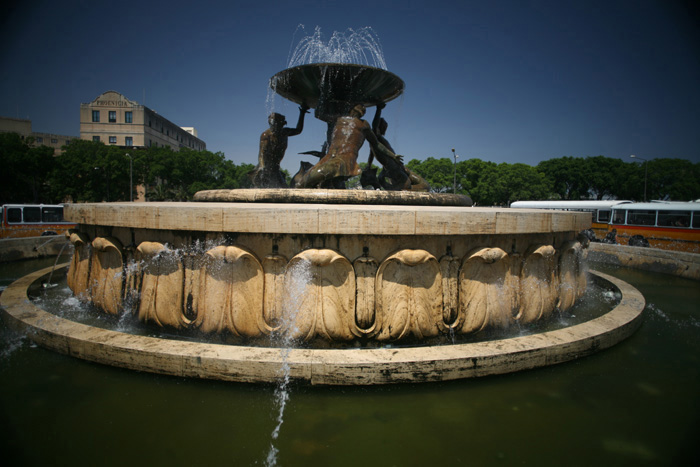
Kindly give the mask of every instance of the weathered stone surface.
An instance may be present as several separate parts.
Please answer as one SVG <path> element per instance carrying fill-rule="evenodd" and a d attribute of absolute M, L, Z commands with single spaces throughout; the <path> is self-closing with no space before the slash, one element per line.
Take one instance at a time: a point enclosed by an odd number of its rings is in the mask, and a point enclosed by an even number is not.
<path fill-rule="evenodd" d="M 386 205 L 371 206 L 326 204 L 217 202 L 206 203 L 194 202 L 155 202 L 151 203 L 120 203 L 74 204 L 66 206 L 64 213 L 66 219 L 83 225 L 153 229 L 171 232 L 185 231 L 254 233 L 392 235 L 429 235 L 433 236 L 552 233 L 557 232 L 578 232 L 590 227 L 590 215 L 582 212 L 560 212 L 537 210 L 442 206 Z M 429 195 L 424 193 L 400 192 L 414 196 Z M 361 190 L 346 190 L 353 193 L 365 193 Z M 268 190 L 241 190 L 255 192 Z M 325 190 L 330 192 L 343 190 Z"/>
<path fill-rule="evenodd" d="M 290 260 L 285 272 L 285 290 L 287 298 L 284 303 L 283 312 L 283 334 L 292 338 L 306 341 L 316 338 L 337 342 L 351 340 L 355 335 L 355 302 L 356 284 L 354 271 L 350 262 L 344 257 L 329 249 L 309 249 L 300 253 Z"/>
<path fill-rule="evenodd" d="M 515 210 L 453 206 L 268 203 L 110 203 L 66 208 L 66 217 L 77 216 L 82 239 L 94 238 L 89 287 L 94 303 L 111 313 L 133 308 L 142 321 L 175 328 L 197 328 L 206 333 L 219 333 L 248 338 L 262 338 L 272 333 L 306 341 L 348 342 L 356 339 L 386 341 L 429 338 L 444 334 L 467 334 L 508 327 L 516 322 L 529 323 L 548 317 L 558 304 L 569 307 L 585 289 L 577 231 L 590 225 L 590 216 L 585 213 Z M 349 190 L 235 190 L 246 195 L 267 197 L 278 192 L 307 191 L 318 199 L 351 196 L 366 196 L 366 192 Z M 75 263 L 68 274 L 79 294 L 80 274 Z M 561 281 L 573 282 L 569 288 L 559 287 Z M 376 191 L 371 196 L 388 199 Z M 397 193 L 413 197 L 425 194 Z"/>
<path fill-rule="evenodd" d="M 460 274 L 459 293 L 459 320 L 460 324 L 458 329 L 460 333 L 472 333 L 495 328 L 507 328 L 514 322 L 513 317 L 514 313 L 517 309 L 517 284 L 514 288 L 512 269 L 513 261 L 506 252 L 499 248 L 491 248 L 483 247 L 472 250 L 464 259 Z"/>
<path fill-rule="evenodd" d="M 221 333 L 256 339 L 272 333 L 291 334 L 292 339 L 340 342 L 358 339 L 394 340 L 423 339 L 441 334 L 467 334 L 508 327 L 518 321 L 529 323 L 548 317 L 558 303 L 568 307 L 582 294 L 580 245 L 573 230 L 558 231 L 552 227 L 554 218 L 570 218 L 558 225 L 587 227 L 591 217 L 585 214 L 445 206 L 233 203 L 209 203 L 94 204 L 91 209 L 66 209 L 67 214 L 81 217 L 82 238 L 95 238 L 90 279 L 93 301 L 113 314 L 125 308 L 137 310 L 140 320 L 174 328 L 197 328 L 206 333 Z M 80 292 L 76 262 L 68 273 Z M 104 260 L 108 245 L 114 245 L 109 265 Z M 569 289 L 558 287 L 561 280 L 576 282 Z M 307 274 L 300 274 L 302 264 L 310 264 Z M 271 190 L 239 190 L 255 194 Z M 121 278 L 125 278 L 126 290 L 121 294 Z M 284 322 L 293 314 L 294 322 Z"/>
<path fill-rule="evenodd" d="M 534 243 L 524 256 L 514 252 L 508 255 L 502 248 L 476 247 L 461 258 L 452 254 L 452 248 L 438 262 L 435 255 L 424 249 L 402 249 L 377 260 L 365 253 L 353 261 L 334 249 L 303 248 L 288 261 L 286 256 L 274 252 L 262 258 L 244 242 L 231 246 L 213 246 L 206 251 L 189 248 L 178 250 L 156 242 L 143 242 L 137 246 L 135 257 L 119 256 L 113 247 L 109 264 L 104 259 L 106 245 L 119 244 L 119 240 L 98 237 L 91 262 L 89 291 L 95 303 L 113 314 L 125 309 L 136 310 L 141 321 L 174 328 L 198 328 L 207 333 L 228 333 L 257 339 L 273 332 L 306 341 L 321 339 L 333 342 L 348 341 L 362 337 L 382 341 L 434 337 L 441 333 L 469 334 L 491 329 L 506 329 L 517 321 L 527 324 L 549 317 L 556 305 L 570 307 L 586 288 L 582 278 L 581 245 L 577 240 L 564 242 L 559 256 L 554 246 Z M 69 270 L 70 285 L 78 294 L 86 272 L 74 258 Z M 123 275 L 127 286 L 123 301 L 118 293 Z M 568 287 L 559 287 L 560 280 L 566 281 Z"/>
<path fill-rule="evenodd" d="M 88 286 L 90 298 L 93 304 L 111 314 L 119 314 L 122 310 L 123 279 L 124 267 L 124 254 L 121 242 L 113 237 L 97 237 L 92 242 L 92 250 L 89 280 Z M 74 283 L 81 283 L 82 279 L 76 279 Z"/>
<path fill-rule="evenodd" d="M 154 242 L 144 242 L 137 247 L 139 264 L 143 264 L 141 277 L 140 300 L 140 305 L 138 309 L 138 316 L 141 321 L 154 323 L 160 326 L 169 326 L 178 329 L 186 327 L 192 322 L 185 317 L 183 308 L 184 302 L 184 265 L 176 253 L 170 250 L 162 244 Z"/>
<path fill-rule="evenodd" d="M 90 259 L 90 241 L 87 235 L 72 231 L 69 235 L 69 240 L 74 248 L 74 253 L 71 259 L 71 264 L 67 278 L 67 284 L 76 296 L 83 300 L 89 299 L 89 281 Z"/>
<path fill-rule="evenodd" d="M 442 325 L 442 281 L 439 264 L 435 257 L 425 250 L 412 250 L 406 249 L 398 252 L 386 259 L 379 268 L 376 281 L 377 286 L 376 297 L 376 314 L 379 330 L 376 336 L 378 340 L 399 340 L 409 336 L 419 339 L 437 336 L 444 327 Z"/>
<path fill-rule="evenodd" d="M 473 204 L 470 197 L 463 195 L 437 193 L 402 191 L 356 190 L 301 189 L 296 187 L 295 189 L 245 189 L 223 190 L 209 190 L 197 192 L 194 197 L 194 201 L 215 202 L 260 203 L 293 203 L 361 205 L 410 205 L 433 206 L 469 206 Z"/>
<path fill-rule="evenodd" d="M 256 257 L 247 250 L 238 246 L 218 246 L 208 251 L 205 256 L 199 292 L 199 308 L 195 326 L 207 333 L 227 331 L 236 336 L 254 337 L 259 336 L 268 331 L 263 314 L 263 297 L 264 275 L 262 266 Z"/>
<path fill-rule="evenodd" d="M 670 274 L 700 281 L 700 254 L 662 250 L 654 248 L 635 247 L 624 245 L 605 244 L 596 242 L 590 244 L 588 258 L 593 261 L 662 273 Z"/>
<path fill-rule="evenodd" d="M 71 252 L 69 239 L 62 235 L 57 235 L 53 236 L 13 238 L 4 238 L 0 239 L 0 263 L 27 259 L 61 255 L 67 257 L 71 255 L 72 251 Z"/>
<path fill-rule="evenodd" d="M 578 325 L 550 332 L 503 340 L 466 344 L 408 348 L 359 349 L 287 349 L 259 348 L 168 340 L 126 334 L 87 326 L 63 319 L 35 307 L 27 298 L 27 289 L 30 284 L 50 272 L 49 268 L 22 278 L 6 289 L 0 297 L 3 318 L 10 327 L 27 335 L 39 345 L 86 360 L 143 371 L 180 376 L 205 378 L 244 382 L 273 382 L 278 380 L 280 366 L 285 363 L 293 380 L 313 384 L 336 385 L 362 385 L 410 382 L 439 381 L 505 373 L 555 364 L 588 355 L 609 347 L 631 335 L 640 324 L 645 303 L 640 293 L 626 283 L 600 273 L 594 273 L 593 278 L 619 290 L 622 296 L 620 303 L 604 316 Z"/>
<path fill-rule="evenodd" d="M 527 324 L 548 318 L 554 310 L 558 297 L 558 284 L 555 272 L 555 249 L 550 245 L 532 246 L 525 256 L 520 279 L 520 312 L 516 318 L 521 322 Z"/>

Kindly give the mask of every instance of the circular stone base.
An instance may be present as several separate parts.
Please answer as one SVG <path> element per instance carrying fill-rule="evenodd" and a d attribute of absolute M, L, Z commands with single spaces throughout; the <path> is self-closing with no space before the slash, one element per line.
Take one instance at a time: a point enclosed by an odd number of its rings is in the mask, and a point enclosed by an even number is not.
<path fill-rule="evenodd" d="M 385 205 L 442 206 L 472 206 L 473 202 L 469 196 L 453 194 L 403 191 L 308 189 L 283 189 L 261 189 L 207 190 L 197 192 L 194 196 L 194 201 L 225 202 L 254 203 L 294 203 L 317 204 L 342 204 Z"/>
<path fill-rule="evenodd" d="M 603 316 L 568 328 L 527 336 L 476 343 L 409 348 L 355 349 L 295 349 L 289 350 L 189 342 L 133 335 L 92 327 L 64 319 L 38 308 L 28 299 L 27 290 L 32 283 L 49 274 L 52 268 L 46 268 L 15 281 L 0 296 L 3 318 L 10 327 L 25 334 L 39 345 L 69 355 L 96 362 L 142 371 L 186 377 L 194 377 L 241 382 L 277 382 L 282 376 L 283 362 L 288 366 L 291 379 L 312 384 L 335 385 L 363 385 L 439 381 L 506 373 L 556 364 L 591 354 L 611 346 L 630 336 L 641 323 L 645 300 L 635 288 L 616 278 L 597 272 L 591 272 L 594 279 L 618 289 L 622 296 L 620 303 Z"/>

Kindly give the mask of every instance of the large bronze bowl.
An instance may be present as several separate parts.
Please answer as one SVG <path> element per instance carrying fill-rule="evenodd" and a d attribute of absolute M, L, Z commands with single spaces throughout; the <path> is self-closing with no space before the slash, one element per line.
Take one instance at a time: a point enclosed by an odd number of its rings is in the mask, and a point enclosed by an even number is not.
<path fill-rule="evenodd" d="M 274 75 L 270 80 L 270 87 L 278 94 L 300 105 L 304 104 L 310 108 L 314 108 L 323 115 L 329 112 L 342 111 L 357 104 L 363 104 L 369 106 L 392 100 L 399 96 L 404 90 L 404 82 L 397 76 L 389 71 L 364 65 L 332 63 L 317 63 L 298 66 L 284 70 Z"/>

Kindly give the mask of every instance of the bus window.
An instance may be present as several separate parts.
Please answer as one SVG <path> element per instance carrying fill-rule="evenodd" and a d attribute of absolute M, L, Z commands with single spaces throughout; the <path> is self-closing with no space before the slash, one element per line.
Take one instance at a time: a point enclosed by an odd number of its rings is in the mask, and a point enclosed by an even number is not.
<path fill-rule="evenodd" d="M 36 206 L 29 207 L 28 205 L 23 208 L 23 219 L 24 223 L 41 223 L 41 214 L 40 207 Z"/>
<path fill-rule="evenodd" d="M 700 211 L 695 211 L 693 214 L 692 227 L 695 228 L 700 228 Z"/>
<path fill-rule="evenodd" d="M 656 222 L 656 210 L 629 210 L 627 224 L 630 225 L 635 225 L 654 226 Z"/>
<path fill-rule="evenodd" d="M 611 211 L 609 210 L 598 210 L 598 221 L 596 222 L 603 223 L 607 223 L 610 221 Z"/>
<path fill-rule="evenodd" d="M 613 210 L 613 219 L 612 223 L 615 224 L 625 224 L 625 219 L 626 211 L 624 210 Z"/>
<path fill-rule="evenodd" d="M 22 210 L 21 208 L 13 207 L 9 207 L 11 208 L 7 208 L 7 220 L 8 224 L 11 224 L 22 223 Z"/>
<path fill-rule="evenodd" d="M 658 226 L 683 227 L 688 228 L 690 225 L 690 211 L 660 211 L 658 217 Z"/>
<path fill-rule="evenodd" d="M 42 207 L 42 222 L 47 223 L 64 222 L 63 215 L 63 207 Z"/>

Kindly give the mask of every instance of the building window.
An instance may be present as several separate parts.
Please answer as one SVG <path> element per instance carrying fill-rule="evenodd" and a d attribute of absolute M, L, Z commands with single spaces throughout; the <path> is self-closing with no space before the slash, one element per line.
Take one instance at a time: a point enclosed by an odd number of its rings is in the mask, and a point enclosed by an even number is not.
<path fill-rule="evenodd" d="M 100 136 L 93 136 L 92 139 L 93 142 L 100 142 Z"/>
<path fill-rule="evenodd" d="M 133 145 L 133 138 L 131 137 L 125 137 L 125 146 L 130 147 L 134 146 Z"/>
<path fill-rule="evenodd" d="M 109 122 L 111 123 L 115 123 L 116 121 L 116 111 L 109 111 Z"/>
<path fill-rule="evenodd" d="M 117 137 L 115 136 L 109 136 L 109 143 L 112 144 L 116 144 L 117 142 Z"/>
<path fill-rule="evenodd" d="M 53 144 L 57 144 L 58 142 L 58 140 L 53 138 L 51 140 L 52 145 Z"/>
<path fill-rule="evenodd" d="M 98 110 L 93 110 L 92 113 L 92 122 L 100 122 L 100 111 Z"/>
<path fill-rule="evenodd" d="M 36 137 L 36 142 L 39 143 L 43 143 L 43 138 L 41 137 Z"/>
<path fill-rule="evenodd" d="M 132 117 L 132 111 L 126 111 L 125 114 L 125 123 L 132 123 L 133 118 Z"/>
<path fill-rule="evenodd" d="M 70 140 L 65 140 L 65 145 L 69 145 L 70 144 Z"/>

